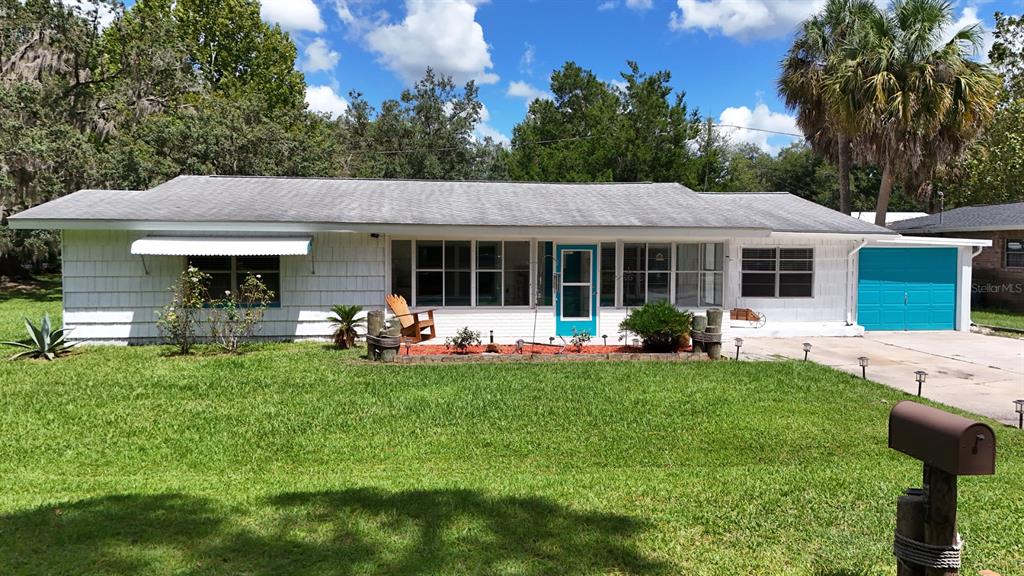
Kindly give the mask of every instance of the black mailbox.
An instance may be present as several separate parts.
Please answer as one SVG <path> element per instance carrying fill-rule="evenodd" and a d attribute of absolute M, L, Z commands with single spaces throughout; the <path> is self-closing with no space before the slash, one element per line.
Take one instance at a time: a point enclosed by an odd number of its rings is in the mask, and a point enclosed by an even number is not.
<path fill-rule="evenodd" d="M 929 465 L 954 475 L 992 475 L 995 471 L 995 436 L 991 426 L 910 401 L 902 401 L 894 406 L 889 416 L 889 447 L 911 456 Z"/>

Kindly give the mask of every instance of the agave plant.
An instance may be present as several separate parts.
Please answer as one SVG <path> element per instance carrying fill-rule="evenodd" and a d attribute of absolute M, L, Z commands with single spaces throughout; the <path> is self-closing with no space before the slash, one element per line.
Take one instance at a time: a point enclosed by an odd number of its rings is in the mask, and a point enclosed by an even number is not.
<path fill-rule="evenodd" d="M 11 361 L 22 357 L 41 358 L 52 360 L 68 352 L 75 344 L 66 342 L 65 337 L 68 330 L 62 328 L 52 329 L 48 314 L 43 317 L 39 327 L 35 326 L 31 321 L 26 318 L 25 323 L 29 338 L 19 342 L 11 341 L 2 343 L 8 345 L 26 349 L 11 357 Z"/>
<path fill-rule="evenodd" d="M 357 333 L 356 328 L 365 325 L 365 318 L 359 318 L 357 317 L 363 310 L 361 306 L 355 305 L 336 305 L 331 308 L 333 315 L 327 318 L 335 327 L 334 336 L 334 341 L 337 346 L 342 349 L 346 349 L 353 346 Z"/>

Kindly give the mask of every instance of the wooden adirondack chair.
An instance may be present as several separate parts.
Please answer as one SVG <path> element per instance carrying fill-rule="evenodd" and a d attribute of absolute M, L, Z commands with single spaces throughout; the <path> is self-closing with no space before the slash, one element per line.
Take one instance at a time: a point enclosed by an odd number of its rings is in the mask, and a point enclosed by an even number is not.
<path fill-rule="evenodd" d="M 436 332 L 433 314 L 435 309 L 422 309 L 410 310 L 406 301 L 402 295 L 390 294 L 385 297 L 387 304 L 402 325 L 402 336 L 415 342 L 436 338 Z"/>

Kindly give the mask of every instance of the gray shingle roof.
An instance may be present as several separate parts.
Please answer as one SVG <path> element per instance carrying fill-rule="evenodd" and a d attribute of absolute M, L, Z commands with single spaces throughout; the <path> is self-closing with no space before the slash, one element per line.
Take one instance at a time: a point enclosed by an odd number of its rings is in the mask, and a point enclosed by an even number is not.
<path fill-rule="evenodd" d="M 945 211 L 941 217 L 937 214 L 892 223 L 889 227 L 900 232 L 915 233 L 926 233 L 961 230 L 1024 230 L 1024 202 L 1014 203 L 978 206 L 968 206 Z"/>
<path fill-rule="evenodd" d="M 293 223 L 464 225 L 483 226 L 585 226 L 766 229 L 775 231 L 883 234 L 892 232 L 786 193 L 699 193 L 675 183 L 604 183 L 582 184 L 245 177 L 181 176 L 146 191 L 84 190 L 14 215 L 12 221 L 27 227 L 32 220 L 83 220 L 185 222 L 270 222 Z"/>

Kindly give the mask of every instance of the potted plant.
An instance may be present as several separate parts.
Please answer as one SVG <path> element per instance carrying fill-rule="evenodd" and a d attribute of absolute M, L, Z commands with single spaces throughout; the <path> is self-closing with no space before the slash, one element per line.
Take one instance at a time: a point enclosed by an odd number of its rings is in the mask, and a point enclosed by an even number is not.
<path fill-rule="evenodd" d="M 680 310 L 670 303 L 665 301 L 647 303 L 641 307 L 633 309 L 619 325 L 619 330 L 631 332 L 639 336 L 642 340 L 644 350 L 652 352 L 676 352 L 680 346 L 688 342 L 692 316 L 689 312 Z"/>
<path fill-rule="evenodd" d="M 333 339 L 336 346 L 341 349 L 347 349 L 353 346 L 358 335 L 357 328 L 365 325 L 366 319 L 358 317 L 363 310 L 361 306 L 355 305 L 336 305 L 331 308 L 332 315 L 327 317 L 334 327 Z"/>

